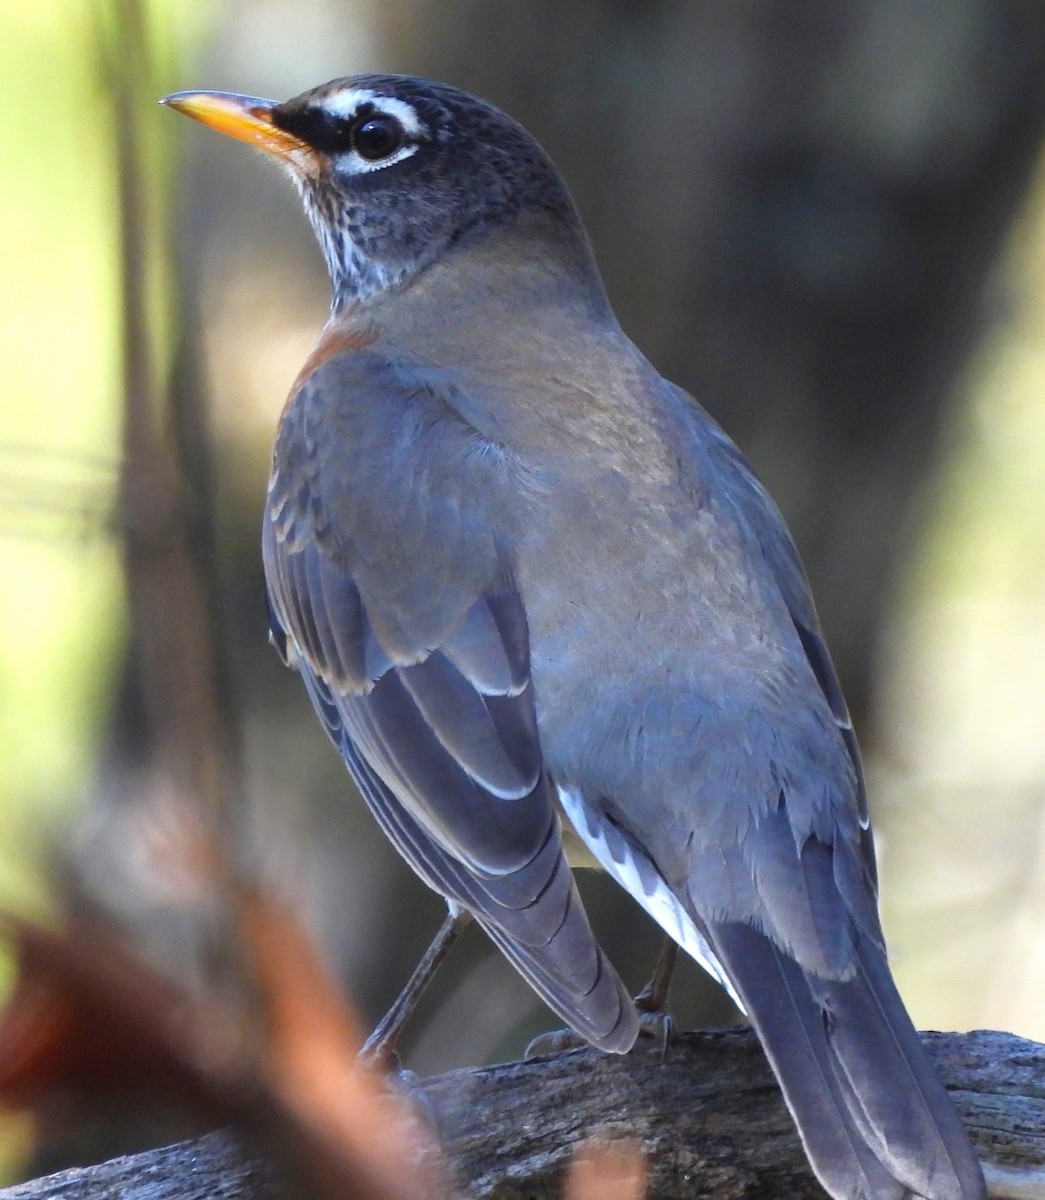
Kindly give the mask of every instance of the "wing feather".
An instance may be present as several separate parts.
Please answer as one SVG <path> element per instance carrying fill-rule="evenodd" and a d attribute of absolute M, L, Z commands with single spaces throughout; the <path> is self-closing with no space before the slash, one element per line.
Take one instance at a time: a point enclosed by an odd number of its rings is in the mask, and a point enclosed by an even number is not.
<path fill-rule="evenodd" d="M 820 626 L 806 575 L 797 549 L 779 510 L 738 449 L 720 429 L 709 422 L 710 444 L 724 466 L 725 491 L 735 496 L 737 511 L 758 542 L 763 558 L 786 605 L 811 671 L 830 708 L 856 775 L 856 804 L 861 827 L 860 846 L 873 887 L 877 890 L 877 869 L 861 757 L 847 705 Z"/>
<path fill-rule="evenodd" d="M 606 1049 L 627 1050 L 637 1033 L 637 1018 L 627 993 L 595 942 L 562 849 L 561 835 L 537 731 L 525 609 L 503 552 L 494 545 L 474 488 L 455 495 L 440 493 L 438 456 L 454 446 L 453 428 L 442 411 L 439 441 L 402 468 L 425 482 L 398 495 L 417 511 L 389 512 L 365 477 L 374 457 L 345 461 L 358 447 L 314 436 L 324 384 L 313 375 L 286 409 L 278 437 L 263 542 L 274 642 L 292 645 L 311 700 L 377 821 L 417 873 L 431 886 L 473 913 L 539 993 L 577 1030 Z M 359 384 L 381 388 L 382 412 L 401 416 L 402 429 L 364 435 L 383 447 L 410 446 L 438 424 L 417 408 L 439 404 L 436 393 L 400 391 L 388 365 L 371 363 Z M 337 395 L 351 405 L 358 397 L 333 359 L 319 373 L 338 369 Z M 387 539 L 387 562 L 373 553 L 383 523 Z M 461 441 L 473 461 L 474 430 Z M 349 491 L 344 480 L 358 471 Z"/>
<path fill-rule="evenodd" d="M 381 829 L 414 870 L 433 889 L 473 912 L 493 941 L 545 1002 L 573 1028 L 604 1050 L 622 1052 L 630 1048 L 637 1034 L 637 1020 L 631 999 L 592 936 L 573 878 L 561 850 L 557 825 L 551 829 L 541 850 L 522 868 L 508 875 L 485 875 L 467 868 L 432 838 L 348 739 L 339 702 L 327 686 L 306 667 L 302 675 L 317 711 Z"/>

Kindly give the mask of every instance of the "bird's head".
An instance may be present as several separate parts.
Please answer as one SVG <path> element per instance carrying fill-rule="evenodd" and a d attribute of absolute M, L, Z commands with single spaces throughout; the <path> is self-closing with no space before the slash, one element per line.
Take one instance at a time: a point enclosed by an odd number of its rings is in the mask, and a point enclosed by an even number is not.
<path fill-rule="evenodd" d="M 283 163 L 298 186 L 325 255 L 333 283 L 335 306 L 367 301 L 388 290 L 403 287 L 446 255 L 467 249 L 491 233 L 520 224 L 526 216 L 537 216 L 542 239 L 561 242 L 564 255 L 576 260 L 588 257 L 583 234 L 565 184 L 543 150 L 518 123 L 487 103 L 451 87 L 403 76 L 363 75 L 334 80 L 283 103 L 221 92 L 180 92 L 165 98 L 164 103 L 219 131 L 260 148 Z"/>

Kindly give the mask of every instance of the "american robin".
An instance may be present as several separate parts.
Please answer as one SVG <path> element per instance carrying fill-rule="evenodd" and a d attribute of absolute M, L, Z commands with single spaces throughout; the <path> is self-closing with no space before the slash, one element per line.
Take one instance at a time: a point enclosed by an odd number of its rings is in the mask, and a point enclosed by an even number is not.
<path fill-rule="evenodd" d="M 819 1178 L 836 1198 L 971 1200 L 986 1195 L 978 1161 L 906 1013 L 888 969 L 876 903 L 876 871 L 857 743 L 793 542 L 778 511 L 733 443 L 691 397 L 661 377 L 618 327 L 566 186 L 544 152 L 518 124 L 486 103 L 447 86 L 404 77 L 371 75 L 339 79 L 284 103 L 215 92 L 178 93 L 166 103 L 278 158 L 299 188 L 334 284 L 331 317 L 289 396 L 276 439 L 262 540 L 274 641 L 299 669 L 313 704 L 377 821 L 421 878 L 478 922 L 548 1004 L 581 1036 L 609 1051 L 626 1052 L 639 1030 L 634 1004 L 592 935 L 564 855 L 557 806 L 601 865 L 738 999 L 758 1032 Z"/>

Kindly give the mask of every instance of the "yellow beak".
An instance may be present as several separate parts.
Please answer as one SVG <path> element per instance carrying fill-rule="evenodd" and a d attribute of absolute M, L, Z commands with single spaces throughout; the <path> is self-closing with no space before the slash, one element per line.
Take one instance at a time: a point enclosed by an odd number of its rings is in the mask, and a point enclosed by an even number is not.
<path fill-rule="evenodd" d="M 160 103 L 171 107 L 217 131 L 252 145 L 268 153 L 284 159 L 301 152 L 311 153 L 310 148 L 302 141 L 277 127 L 272 120 L 273 101 L 230 93 L 185 91 L 164 97 Z"/>

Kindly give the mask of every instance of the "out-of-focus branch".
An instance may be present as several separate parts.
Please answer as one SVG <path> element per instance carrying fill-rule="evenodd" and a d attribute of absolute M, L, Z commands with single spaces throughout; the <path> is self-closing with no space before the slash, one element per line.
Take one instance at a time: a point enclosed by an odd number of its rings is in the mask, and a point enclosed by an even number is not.
<path fill-rule="evenodd" d="M 635 1139 L 648 1157 L 648 1198 L 743 1200 L 785 1195 L 791 1200 L 822 1200 L 823 1193 L 811 1176 L 793 1127 L 754 1035 L 746 1030 L 678 1035 L 663 1062 L 656 1047 L 644 1047 L 622 1058 L 587 1049 L 485 1069 L 456 1071 L 422 1082 L 421 1093 L 437 1124 L 459 1196 L 505 1200 L 548 1200 L 562 1195 L 564 1173 L 578 1147 L 588 1139 Z M 983 1031 L 971 1034 L 924 1034 L 924 1039 L 972 1135 L 984 1163 L 991 1197 L 1030 1200 L 1045 1196 L 1045 1047 L 1007 1034 Z M 128 1200 L 194 1200 L 202 1196 L 263 1200 L 283 1194 L 263 1162 L 232 1137 L 217 1133 L 203 1139 L 0 1191 L 0 1200 L 100 1200 L 116 1193 Z"/>
<path fill-rule="evenodd" d="M 140 125 L 157 89 L 149 84 L 147 35 L 140 0 L 116 0 L 104 47 L 107 89 L 112 105 L 118 176 L 124 412 L 120 515 L 134 651 L 152 744 L 153 765 L 184 794 L 215 815 L 236 788 L 236 742 L 217 630 L 207 455 L 204 418 L 195 376 L 180 360 L 173 373 L 181 385 L 165 386 L 150 313 L 150 269 L 156 264 L 158 237 L 150 222 L 149 202 L 156 190 L 149 180 Z"/>

